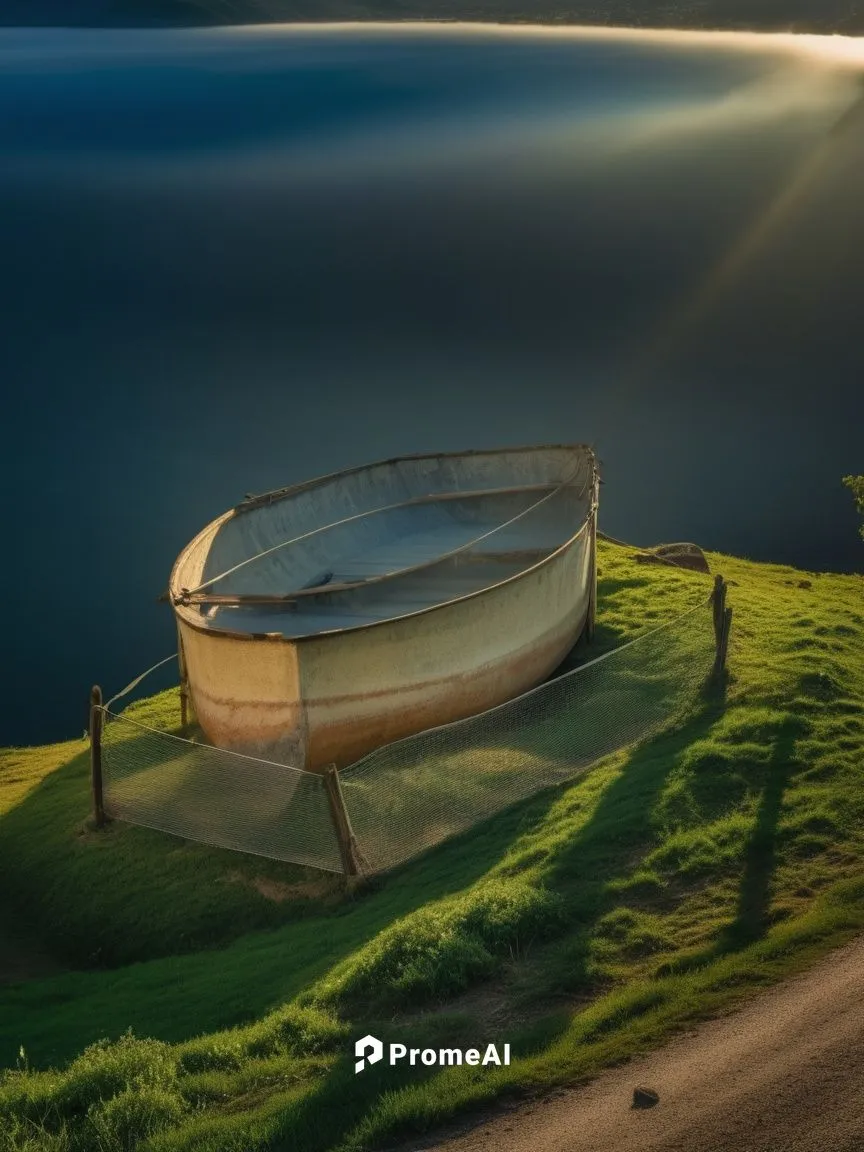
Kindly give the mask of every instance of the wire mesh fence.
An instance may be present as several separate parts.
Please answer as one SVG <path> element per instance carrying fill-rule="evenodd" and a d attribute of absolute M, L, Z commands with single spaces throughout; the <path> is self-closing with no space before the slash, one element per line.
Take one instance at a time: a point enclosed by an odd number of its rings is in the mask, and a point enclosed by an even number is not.
<path fill-rule="evenodd" d="M 105 813 L 109 816 L 220 847 L 316 867 L 328 871 L 342 871 L 341 859 L 323 778 L 315 773 L 237 754 L 147 726 L 127 716 L 108 711 L 102 739 L 103 791 Z"/>
<path fill-rule="evenodd" d="M 512 701 L 476 716 L 415 735 L 381 748 L 339 773 L 342 800 L 363 872 L 376 873 L 390 869 L 538 791 L 570 779 L 606 755 L 654 733 L 691 705 L 710 675 L 715 660 L 716 632 L 708 602 L 701 603 L 680 617 Z M 133 716 L 108 708 L 102 744 L 105 810 L 107 815 L 214 845 L 337 872 L 346 870 L 344 834 L 340 851 L 339 819 L 323 775 L 223 750 L 204 743 L 202 733 L 191 739 L 144 722 L 147 712 Z"/>
<path fill-rule="evenodd" d="M 677 620 L 491 711 L 411 737 L 380 749 L 340 773 L 342 790 L 359 849 L 371 872 L 388 869 L 542 789 L 571 778 L 602 757 L 654 732 L 692 702 L 711 670 L 716 646 L 709 612 L 704 603 Z"/>

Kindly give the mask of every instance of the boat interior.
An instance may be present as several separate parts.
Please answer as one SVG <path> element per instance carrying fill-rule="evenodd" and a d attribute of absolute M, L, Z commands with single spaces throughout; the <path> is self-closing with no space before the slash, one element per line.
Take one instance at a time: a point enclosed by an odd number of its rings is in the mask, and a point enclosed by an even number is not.
<path fill-rule="evenodd" d="M 298 637 L 357 627 L 427 609 L 491 587 L 535 565 L 570 540 L 586 522 L 593 498 L 593 456 L 584 448 L 568 446 L 452 456 L 420 457 L 388 462 L 246 501 L 209 534 L 203 532 L 179 560 L 171 586 L 178 602 L 193 610 L 202 625 L 219 630 Z"/>

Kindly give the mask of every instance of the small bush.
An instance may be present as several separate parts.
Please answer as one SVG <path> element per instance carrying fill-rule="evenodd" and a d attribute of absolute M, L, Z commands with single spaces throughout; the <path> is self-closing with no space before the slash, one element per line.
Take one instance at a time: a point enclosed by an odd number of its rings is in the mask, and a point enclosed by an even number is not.
<path fill-rule="evenodd" d="M 387 928 L 341 966 L 310 995 L 318 1002 L 345 1005 L 363 1003 L 367 1005 L 438 998 L 456 994 L 477 979 L 492 974 L 504 956 L 520 952 L 535 939 L 547 938 L 565 925 L 562 898 L 541 887 L 518 882 L 494 880 L 479 885 L 465 895 L 446 899 L 418 910 Z"/>
<path fill-rule="evenodd" d="M 275 1055 L 313 1056 L 332 1049 L 347 1034 L 346 1029 L 332 1014 L 313 1006 L 300 1006 L 292 1004 L 277 1010 L 252 1027 L 209 1036 L 182 1046 L 179 1063 L 183 1073 L 198 1073 L 214 1071 L 232 1071 L 239 1068 L 249 1059 L 260 1059 Z"/>
<path fill-rule="evenodd" d="M 108 1100 L 92 1106 L 88 1112 L 87 1124 L 91 1137 L 87 1142 L 94 1152 L 132 1152 L 140 1143 L 164 1129 L 177 1125 L 187 1110 L 185 1103 L 176 1091 L 172 1092 L 161 1086 L 148 1085 L 129 1088 Z"/>
<path fill-rule="evenodd" d="M 290 1005 L 268 1016 L 253 1030 L 247 1045 L 247 1053 L 254 1058 L 261 1058 L 279 1054 L 302 1056 L 316 1055 L 331 1049 L 345 1037 L 348 1029 L 332 1015 L 314 1007 Z"/>
<path fill-rule="evenodd" d="M 42 1125 L 28 1120 L 21 1120 L 13 1116 L 5 1116 L 0 1112 L 0 1152 L 71 1152 L 71 1143 L 65 1126 L 53 1133 Z"/>
<path fill-rule="evenodd" d="M 25 1067 L 7 1074 L 0 1084 L 0 1152 L 113 1152 L 122 1152 L 132 1147 L 127 1138 L 140 1122 L 155 1131 L 184 1110 L 177 1079 L 177 1057 L 170 1046 L 160 1041 L 136 1038 L 129 1032 L 113 1044 L 104 1039 L 88 1047 L 62 1072 L 34 1072 Z M 68 1130 L 77 1132 L 74 1142 L 68 1139 Z"/>
<path fill-rule="evenodd" d="M 172 1091 L 176 1087 L 177 1073 L 177 1056 L 168 1044 L 153 1039 L 138 1039 L 129 1032 L 115 1042 L 100 1041 L 84 1050 L 61 1078 L 52 1101 L 61 1116 L 83 1115 L 93 1105 L 110 1099 L 130 1089 L 141 1091 L 148 1089 Z"/>

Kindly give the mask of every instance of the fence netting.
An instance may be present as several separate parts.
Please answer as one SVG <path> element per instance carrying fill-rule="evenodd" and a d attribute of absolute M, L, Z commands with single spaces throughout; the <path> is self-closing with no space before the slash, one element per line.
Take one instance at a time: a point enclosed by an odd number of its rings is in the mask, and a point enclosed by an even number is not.
<path fill-rule="evenodd" d="M 102 751 L 105 811 L 109 816 L 216 846 L 333 871 L 343 870 L 323 777 L 296 768 L 240 755 L 150 727 L 122 714 L 108 713 L 103 735 Z"/>
<path fill-rule="evenodd" d="M 702 604 L 684 616 L 566 674 L 509 703 L 466 720 L 428 731 L 378 750 L 340 773 L 342 790 L 358 846 L 373 872 L 392 867 L 538 791 L 571 778 L 604 756 L 656 731 L 693 701 L 712 670 L 715 648 L 711 611 Z"/>
<path fill-rule="evenodd" d="M 705 601 L 683 615 L 493 710 L 386 745 L 340 772 L 341 792 L 366 872 L 377 873 L 391 868 L 540 790 L 574 777 L 599 759 L 657 731 L 692 704 L 709 677 L 716 652 L 711 609 Z M 304 770 L 224 751 L 196 739 L 160 730 L 121 712 L 107 712 L 103 743 L 105 810 L 111 816 L 210 844 L 337 872 L 343 870 L 324 777 Z"/>

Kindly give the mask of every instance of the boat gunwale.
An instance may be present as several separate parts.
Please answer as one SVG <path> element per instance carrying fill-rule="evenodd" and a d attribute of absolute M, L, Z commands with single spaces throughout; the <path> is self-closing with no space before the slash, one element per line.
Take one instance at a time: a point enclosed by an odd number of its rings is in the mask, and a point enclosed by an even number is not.
<path fill-rule="evenodd" d="M 321 596 L 328 596 L 370 587 L 429 569 L 470 551 L 477 544 L 526 516 L 544 503 L 569 487 L 579 486 L 567 480 L 560 484 L 528 485 L 505 488 L 445 492 L 406 499 L 398 503 L 377 507 L 322 526 L 298 537 L 284 541 L 244 561 L 216 577 L 212 577 L 188 592 L 182 591 L 176 601 L 184 606 L 208 605 L 237 606 L 268 603 L 286 605 Z M 435 503 L 455 503 L 459 501 L 541 492 L 545 495 L 507 520 L 465 542 L 422 561 L 353 581 L 327 584 L 297 589 L 282 595 L 230 594 L 219 595 L 203 591 L 243 566 L 284 547 L 290 547 L 314 536 L 372 516 Z M 591 482 L 591 477 L 581 486 L 580 501 L 588 491 Z"/>
<path fill-rule="evenodd" d="M 365 471 L 406 462 L 439 459 L 453 459 L 480 456 L 491 456 L 518 453 L 533 453 L 559 449 L 573 451 L 581 449 L 586 451 L 596 464 L 596 455 L 592 446 L 586 443 L 545 443 L 537 445 L 525 445 L 488 449 L 469 449 L 461 451 L 418 453 L 392 457 L 333 472 L 283 488 L 249 497 L 224 514 L 219 520 L 235 514 L 240 514 L 294 495 L 332 480 L 349 476 Z M 217 521 L 215 519 L 198 533 L 198 537 Z"/>
<path fill-rule="evenodd" d="M 534 564 L 498 582 L 426 607 L 364 623 L 294 635 L 283 632 L 241 632 L 217 627 L 195 617 L 191 606 L 173 602 L 175 575 L 182 561 L 205 534 L 220 527 L 234 516 L 251 509 L 248 504 L 235 507 L 210 522 L 185 547 L 176 560 L 169 581 L 169 594 L 176 617 L 194 631 L 214 637 L 236 640 L 282 642 L 295 645 L 312 642 L 318 639 L 362 631 L 429 614 L 478 597 L 525 578 L 553 561 L 572 546 L 589 526 L 597 511 L 600 479 L 596 455 L 592 447 L 586 444 L 551 444 L 508 449 L 473 450 L 465 452 L 419 454 L 394 458 L 334 473 L 297 485 L 290 489 L 279 490 L 279 499 L 340 477 L 402 461 L 423 459 L 458 458 L 475 455 L 501 455 L 514 452 L 536 452 L 554 448 L 585 451 L 592 474 L 586 489 L 591 495 L 587 513 L 575 532 L 554 550 Z"/>

